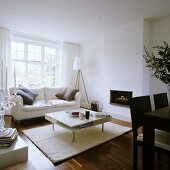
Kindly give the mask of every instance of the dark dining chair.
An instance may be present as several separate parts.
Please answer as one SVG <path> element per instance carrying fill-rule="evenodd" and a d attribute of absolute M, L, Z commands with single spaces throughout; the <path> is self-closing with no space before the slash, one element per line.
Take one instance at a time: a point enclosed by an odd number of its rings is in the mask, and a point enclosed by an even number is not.
<path fill-rule="evenodd" d="M 160 94 L 155 94 L 153 95 L 154 101 L 155 109 L 157 109 L 168 106 L 169 105 L 168 100 L 167 93 L 158 93 Z"/>
<path fill-rule="evenodd" d="M 140 127 L 144 126 L 143 125 L 143 119 L 144 113 L 146 113 L 152 111 L 151 107 L 150 96 L 140 96 L 138 97 L 134 97 L 130 99 L 130 107 L 132 124 L 133 138 L 133 169 L 136 170 L 137 170 L 138 164 L 138 145 L 141 146 L 142 146 L 143 140 L 143 129 L 141 128 L 141 132 L 139 135 L 138 131 Z M 155 130 L 155 151 L 163 153 L 170 155 L 170 133 L 159 130 Z"/>

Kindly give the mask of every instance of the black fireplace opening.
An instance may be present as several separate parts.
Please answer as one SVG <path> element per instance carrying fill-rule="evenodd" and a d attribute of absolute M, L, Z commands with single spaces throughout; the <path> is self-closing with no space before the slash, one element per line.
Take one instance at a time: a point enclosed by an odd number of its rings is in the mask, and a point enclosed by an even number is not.
<path fill-rule="evenodd" d="M 132 91 L 122 91 L 114 90 L 110 90 L 110 104 L 114 104 L 117 103 L 115 104 L 128 105 L 129 106 L 130 105 L 129 100 L 132 96 Z"/>

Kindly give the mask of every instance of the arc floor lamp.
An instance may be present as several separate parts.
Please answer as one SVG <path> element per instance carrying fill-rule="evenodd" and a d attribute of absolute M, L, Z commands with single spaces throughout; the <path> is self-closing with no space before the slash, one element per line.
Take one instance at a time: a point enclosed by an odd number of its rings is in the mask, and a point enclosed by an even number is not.
<path fill-rule="evenodd" d="M 75 89 L 78 89 L 79 91 L 80 85 L 80 80 L 82 80 L 82 82 L 84 89 L 86 97 L 88 104 L 89 109 L 90 107 L 90 105 L 86 89 L 84 81 L 83 74 L 81 70 L 80 57 L 75 57 L 74 61 L 73 70 L 76 71 L 77 71 L 77 73 L 75 85 Z"/>

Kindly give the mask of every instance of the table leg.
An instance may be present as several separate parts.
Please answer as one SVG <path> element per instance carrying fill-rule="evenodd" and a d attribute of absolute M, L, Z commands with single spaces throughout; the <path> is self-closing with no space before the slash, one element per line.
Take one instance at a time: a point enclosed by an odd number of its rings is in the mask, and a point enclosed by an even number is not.
<path fill-rule="evenodd" d="M 102 133 L 104 130 L 104 123 L 102 123 Z"/>
<path fill-rule="evenodd" d="M 73 129 L 72 133 L 73 131 L 73 144 L 75 141 L 75 131 Z"/>
<path fill-rule="evenodd" d="M 154 139 L 155 141 L 154 137 L 155 137 L 154 129 L 151 124 L 151 122 L 148 118 L 144 119 L 143 130 L 143 170 L 149 169 L 150 170 L 154 170 Z"/>

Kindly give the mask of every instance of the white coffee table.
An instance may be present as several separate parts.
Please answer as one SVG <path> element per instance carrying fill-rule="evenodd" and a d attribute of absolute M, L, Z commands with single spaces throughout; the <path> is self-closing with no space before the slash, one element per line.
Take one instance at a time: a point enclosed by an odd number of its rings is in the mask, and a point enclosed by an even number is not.
<path fill-rule="evenodd" d="M 75 142 L 75 131 L 78 130 L 89 127 L 101 124 L 102 126 L 102 133 L 104 130 L 104 123 L 112 121 L 112 117 L 110 115 L 99 117 L 99 118 L 91 116 L 87 119 L 84 117 L 82 121 L 79 117 L 73 117 L 64 111 L 61 111 L 57 112 L 49 113 L 45 114 L 45 119 L 53 123 L 52 128 L 54 131 L 54 124 L 57 124 L 68 129 L 72 131 L 73 135 L 73 142 Z M 94 111 L 90 111 L 93 112 L 93 116 L 94 115 Z"/>

